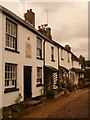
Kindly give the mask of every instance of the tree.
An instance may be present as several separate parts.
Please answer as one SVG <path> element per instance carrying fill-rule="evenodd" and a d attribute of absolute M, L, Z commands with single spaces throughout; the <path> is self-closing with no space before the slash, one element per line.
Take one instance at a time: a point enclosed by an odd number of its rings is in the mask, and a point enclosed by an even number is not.
<path fill-rule="evenodd" d="M 79 60 L 81 65 L 81 69 L 85 69 L 85 56 L 84 58 L 81 54 L 79 57 Z"/>

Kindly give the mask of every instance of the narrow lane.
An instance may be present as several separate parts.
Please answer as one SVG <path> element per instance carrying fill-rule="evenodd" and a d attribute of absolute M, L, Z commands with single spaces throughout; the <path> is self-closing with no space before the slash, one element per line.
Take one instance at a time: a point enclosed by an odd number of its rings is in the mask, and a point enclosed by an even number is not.
<path fill-rule="evenodd" d="M 88 93 L 89 92 L 85 93 L 77 98 L 75 100 L 68 104 L 59 109 L 55 112 L 53 114 L 49 115 L 49 118 L 88 118 Z"/>
<path fill-rule="evenodd" d="M 52 118 L 87 118 L 88 116 L 88 89 L 84 89 L 86 90 L 83 90 L 76 92 L 71 93 L 71 95 L 63 97 L 64 98 L 59 98 L 54 101 L 50 103 L 51 102 L 47 102 L 43 104 L 42 104 L 37 108 L 39 109 L 37 109 L 31 113 L 23 117 L 26 118 L 49 118 L 47 117 Z"/>

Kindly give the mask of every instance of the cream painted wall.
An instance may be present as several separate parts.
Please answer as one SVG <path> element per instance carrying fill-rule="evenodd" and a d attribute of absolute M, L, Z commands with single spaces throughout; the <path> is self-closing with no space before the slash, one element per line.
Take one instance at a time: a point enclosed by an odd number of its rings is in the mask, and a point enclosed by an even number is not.
<path fill-rule="evenodd" d="M 45 44 L 45 65 L 51 66 L 57 69 L 58 69 L 58 47 L 46 41 Z M 54 58 L 55 62 L 51 61 L 51 46 L 54 47 Z"/>
<path fill-rule="evenodd" d="M 24 70 L 24 65 L 27 66 L 32 66 L 32 82 L 31 80 L 32 84 L 32 97 L 35 97 L 40 95 L 40 91 L 41 87 L 36 87 L 37 83 L 37 67 L 42 67 L 42 77 L 43 75 L 43 60 L 38 60 L 36 57 L 36 35 L 27 29 L 22 26 L 18 24 L 18 29 L 17 34 L 18 32 L 17 39 L 17 50 L 20 51 L 20 54 L 12 52 L 6 51 L 5 48 L 5 36 L 6 16 L 3 15 L 3 21 L 2 26 L 3 24 L 3 31 L 2 29 L 3 35 L 2 33 L 3 39 L 3 46 L 2 44 L 3 50 L 3 69 L 2 67 L 3 75 L 2 73 L 3 88 L 2 92 L 3 98 L 3 106 L 7 106 L 13 104 L 14 104 L 14 102 L 18 95 L 18 93 L 22 93 L 21 94 L 23 98 L 21 99 L 24 100 L 24 74 L 23 76 Z M 18 64 L 17 65 L 17 88 L 21 89 L 20 90 L 15 92 L 5 93 L 4 92 L 5 88 L 4 90 L 5 78 L 5 62 L 12 63 Z M 26 58 L 25 55 L 25 42 L 27 41 L 28 37 L 30 37 L 31 51 L 31 58 Z M 42 78 L 42 84 L 43 82 L 43 76 Z M 42 43 L 43 45 L 43 42 Z M 43 48 L 42 49 L 43 51 Z"/>
<path fill-rule="evenodd" d="M 59 48 L 59 56 L 60 62 L 60 66 L 62 66 L 68 69 L 68 70 L 71 69 L 72 66 L 71 55 L 69 52 L 69 59 L 70 61 L 68 63 L 68 52 L 64 50 L 63 51 L 62 55 L 63 59 L 62 61 L 61 56 L 61 48 Z"/>
<path fill-rule="evenodd" d="M 78 61 L 73 61 L 73 67 L 78 68 L 79 68 L 80 70 L 81 66 Z"/>

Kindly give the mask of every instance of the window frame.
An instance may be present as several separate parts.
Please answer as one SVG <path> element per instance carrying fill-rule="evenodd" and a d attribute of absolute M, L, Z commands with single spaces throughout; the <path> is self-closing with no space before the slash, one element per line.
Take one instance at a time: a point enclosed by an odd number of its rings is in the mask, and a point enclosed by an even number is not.
<path fill-rule="evenodd" d="M 5 75 L 4 84 L 5 82 L 4 86 L 5 90 L 4 93 L 15 91 L 16 91 L 20 90 L 18 89 L 16 84 L 17 82 L 17 64 L 11 63 L 7 63 L 6 61 L 5 66 Z M 13 66 L 15 67 L 15 71 L 12 71 L 8 70 L 7 73 L 7 74 L 11 76 L 12 73 L 15 72 L 15 75 L 14 85 L 10 86 L 5 86 L 6 82 L 5 84 L 6 80 L 6 65 L 10 66 L 8 68 L 9 70 L 12 65 Z M 10 79 L 9 77 L 8 80 L 9 82 L 10 80 L 11 82 L 14 78 L 12 79 L 11 77 L 11 80 Z"/>
<path fill-rule="evenodd" d="M 68 58 L 68 62 L 70 62 L 70 54 L 71 53 L 67 52 Z"/>
<path fill-rule="evenodd" d="M 42 67 L 37 67 L 37 86 L 36 84 L 37 87 L 42 86 Z M 40 72 L 41 76 L 39 77 L 38 77 L 38 69 L 40 69 L 41 73 Z M 40 82 L 38 82 L 38 79 L 40 79 Z"/>
<path fill-rule="evenodd" d="M 63 53 L 64 49 L 61 48 L 61 60 L 64 60 Z"/>
<path fill-rule="evenodd" d="M 55 62 L 54 57 L 54 48 L 55 47 L 51 46 L 51 61 Z"/>
<path fill-rule="evenodd" d="M 12 20 L 8 18 L 6 18 L 6 23 L 5 36 L 5 50 L 11 50 L 13 53 L 13 51 L 17 51 L 17 23 Z M 15 31 L 14 31 L 16 36 L 12 35 L 11 33 L 7 33 L 7 21 L 14 25 L 15 25 L 16 28 Z M 6 40 L 7 42 L 6 37 L 6 36 L 11 37 L 13 39 L 15 39 L 15 47 L 10 47 L 10 45 L 6 45 Z M 10 40 L 9 39 L 8 44 L 10 44 Z M 13 44 L 13 40 L 12 39 L 12 44 Z M 11 27 L 9 28 L 11 29 Z M 12 30 L 10 30 L 10 31 L 11 31 Z M 19 53 L 19 52 L 18 51 L 18 53 Z M 13 46 L 13 45 L 12 45 L 12 46 Z"/>
<path fill-rule="evenodd" d="M 36 41 L 37 44 L 36 45 L 37 45 L 37 47 L 36 47 L 36 55 L 37 55 L 37 59 L 42 59 L 42 39 L 40 37 L 37 36 L 36 39 L 37 39 L 37 41 Z M 41 47 L 40 48 L 38 47 L 38 39 L 41 45 Z M 40 55 L 38 55 L 38 51 L 41 52 Z M 39 50 L 40 50 L 40 51 Z"/>

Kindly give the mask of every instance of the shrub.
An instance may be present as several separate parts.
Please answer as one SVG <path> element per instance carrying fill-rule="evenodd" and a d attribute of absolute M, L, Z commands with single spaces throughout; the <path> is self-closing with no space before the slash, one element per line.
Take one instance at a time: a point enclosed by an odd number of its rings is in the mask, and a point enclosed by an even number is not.
<path fill-rule="evenodd" d="M 72 92 L 74 89 L 73 85 L 70 83 L 69 82 L 67 88 L 69 92 Z"/>
<path fill-rule="evenodd" d="M 49 99 L 54 99 L 55 95 L 54 91 L 52 90 L 54 89 L 51 89 L 47 91 L 46 94 L 46 98 Z"/>
<path fill-rule="evenodd" d="M 74 90 L 78 90 L 79 89 L 77 84 L 74 84 L 73 87 Z"/>
<path fill-rule="evenodd" d="M 59 82 L 59 86 L 62 88 L 65 88 L 65 84 L 62 80 L 62 82 Z"/>
<path fill-rule="evenodd" d="M 22 98 L 21 94 L 19 92 L 17 99 L 16 97 L 15 103 L 17 104 L 21 102 L 21 98 Z"/>

